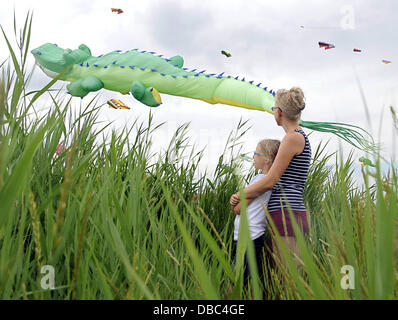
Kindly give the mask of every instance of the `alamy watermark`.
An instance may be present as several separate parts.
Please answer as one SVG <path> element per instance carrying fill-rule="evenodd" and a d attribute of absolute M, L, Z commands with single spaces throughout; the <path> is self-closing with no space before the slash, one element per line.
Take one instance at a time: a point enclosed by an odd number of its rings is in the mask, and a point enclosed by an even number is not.
<path fill-rule="evenodd" d="M 341 288 L 344 290 L 351 289 L 355 289 L 355 273 L 354 268 L 350 265 L 343 265 L 340 271 L 341 274 L 342 272 L 343 276 L 340 282 Z"/>
<path fill-rule="evenodd" d="M 42 277 L 40 282 L 42 289 L 47 290 L 55 289 L 55 274 L 54 267 L 50 265 L 43 265 L 41 269 L 41 274 L 44 274 L 44 276 Z"/>
<path fill-rule="evenodd" d="M 342 17 L 340 21 L 340 25 L 343 30 L 351 30 L 355 29 L 355 14 L 354 7 L 351 5 L 345 5 L 341 7 L 340 11 L 342 15 Z"/>

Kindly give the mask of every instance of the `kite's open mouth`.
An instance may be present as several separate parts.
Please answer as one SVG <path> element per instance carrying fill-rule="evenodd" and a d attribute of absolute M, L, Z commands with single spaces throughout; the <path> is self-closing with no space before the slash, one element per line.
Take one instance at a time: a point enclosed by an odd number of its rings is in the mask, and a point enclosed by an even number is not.
<path fill-rule="evenodd" d="M 39 66 L 40 69 L 48 76 L 52 78 L 56 77 L 59 73 L 52 71 L 48 69 L 47 69 L 38 63 L 36 61 L 36 65 Z"/>

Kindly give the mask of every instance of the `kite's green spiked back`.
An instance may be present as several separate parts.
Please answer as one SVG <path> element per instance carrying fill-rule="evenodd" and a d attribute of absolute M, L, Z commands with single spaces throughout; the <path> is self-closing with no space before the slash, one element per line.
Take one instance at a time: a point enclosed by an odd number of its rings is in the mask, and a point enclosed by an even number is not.
<path fill-rule="evenodd" d="M 316 131 L 322 132 L 326 132 L 331 133 L 337 136 L 359 149 L 367 152 L 371 152 L 376 151 L 377 147 L 373 140 L 372 136 L 365 130 L 361 127 L 344 123 L 328 122 L 322 122 L 306 121 L 300 120 L 300 126 Z"/>

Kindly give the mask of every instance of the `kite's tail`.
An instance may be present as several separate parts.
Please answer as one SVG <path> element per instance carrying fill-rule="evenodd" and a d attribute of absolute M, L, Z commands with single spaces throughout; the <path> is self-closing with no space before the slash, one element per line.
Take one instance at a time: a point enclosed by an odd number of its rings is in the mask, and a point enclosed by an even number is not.
<path fill-rule="evenodd" d="M 375 152 L 378 148 L 373 139 L 371 135 L 365 130 L 357 126 L 344 123 L 328 122 L 300 121 L 300 122 L 300 126 L 316 131 L 332 133 L 341 138 L 352 145 L 366 152 Z"/>

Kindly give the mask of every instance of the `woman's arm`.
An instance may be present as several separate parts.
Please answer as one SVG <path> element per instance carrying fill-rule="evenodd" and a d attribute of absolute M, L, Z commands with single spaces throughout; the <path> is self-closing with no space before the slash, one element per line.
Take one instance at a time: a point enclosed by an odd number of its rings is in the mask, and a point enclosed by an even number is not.
<path fill-rule="evenodd" d="M 236 206 L 232 206 L 232 208 L 233 212 L 237 215 L 240 215 L 241 207 L 241 202 L 239 202 Z M 247 208 L 252 202 L 256 199 L 247 199 Z"/>
<path fill-rule="evenodd" d="M 265 192 L 272 189 L 273 186 L 277 183 L 284 172 L 288 166 L 294 155 L 301 153 L 305 145 L 305 141 L 300 133 L 294 132 L 286 134 L 282 141 L 275 159 L 267 175 L 263 178 L 257 182 L 247 187 L 243 190 L 247 199 L 253 199 Z M 231 205 L 236 205 L 239 199 L 239 193 L 237 193 L 232 196 L 230 201 Z"/>

